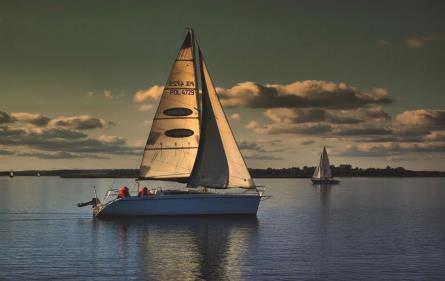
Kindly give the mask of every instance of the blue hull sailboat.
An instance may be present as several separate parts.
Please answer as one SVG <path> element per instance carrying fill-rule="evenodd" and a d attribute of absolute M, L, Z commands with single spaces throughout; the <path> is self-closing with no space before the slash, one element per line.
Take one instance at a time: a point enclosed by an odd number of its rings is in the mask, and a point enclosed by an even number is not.
<path fill-rule="evenodd" d="M 109 190 L 103 204 L 95 197 L 92 201 L 94 215 L 98 217 L 176 215 L 231 215 L 235 214 L 256 215 L 264 191 L 258 189 L 249 173 L 216 92 L 201 51 L 194 36 L 194 31 L 190 28 L 177 56 L 162 94 L 160 102 L 153 120 L 140 168 L 140 176 L 137 180 L 138 185 L 146 180 L 160 180 L 187 183 L 181 190 L 150 189 L 146 196 L 126 196 L 117 198 L 115 192 Z"/>

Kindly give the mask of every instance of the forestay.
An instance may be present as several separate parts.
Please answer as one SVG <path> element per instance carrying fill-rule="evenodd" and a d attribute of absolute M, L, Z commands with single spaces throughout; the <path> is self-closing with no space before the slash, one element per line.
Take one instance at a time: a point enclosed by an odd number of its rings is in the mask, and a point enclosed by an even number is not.
<path fill-rule="evenodd" d="M 140 178 L 149 179 L 186 181 L 192 171 L 196 156 L 198 147 L 200 132 L 199 125 L 198 92 L 194 54 L 194 42 L 193 33 L 189 31 L 177 56 L 162 94 L 158 108 L 154 117 L 150 133 L 145 148 L 140 170 Z"/>
<path fill-rule="evenodd" d="M 230 127 L 218 97 L 205 63 L 203 59 L 201 51 L 199 51 L 199 57 L 201 74 L 202 94 L 202 114 L 201 137 L 197 159 L 188 185 L 191 187 L 202 186 L 216 188 L 241 187 L 244 188 L 254 188 L 254 182 L 250 175 Z"/>

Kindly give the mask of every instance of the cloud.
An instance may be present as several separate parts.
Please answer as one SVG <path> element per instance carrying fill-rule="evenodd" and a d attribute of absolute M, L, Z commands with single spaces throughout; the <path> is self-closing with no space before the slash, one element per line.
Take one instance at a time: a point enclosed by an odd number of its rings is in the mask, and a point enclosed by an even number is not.
<path fill-rule="evenodd" d="M 54 128 L 44 129 L 40 130 L 36 129 L 31 130 L 19 129 L 12 129 L 5 127 L 0 127 L 0 143 L 4 146 L 27 147 L 36 150 L 43 151 L 56 152 L 60 151 L 74 153 L 91 153 L 89 154 L 99 153 L 121 155 L 137 155 L 141 153 L 142 147 L 132 147 L 128 145 L 125 139 L 117 136 L 111 136 L 103 135 L 97 138 L 90 137 L 82 132 L 68 129 Z"/>
<path fill-rule="evenodd" d="M 395 121 L 397 125 L 407 126 L 414 127 L 426 127 L 430 129 L 445 129 L 445 110 L 437 110 L 417 109 L 419 110 L 406 111 L 399 114 L 395 117 Z"/>
<path fill-rule="evenodd" d="M 103 93 L 104 98 L 107 99 L 113 99 L 114 97 L 111 91 L 109 90 L 105 90 Z"/>
<path fill-rule="evenodd" d="M 14 118 L 9 114 L 6 112 L 0 111 L 0 124 L 3 124 L 10 123 L 14 122 Z"/>
<path fill-rule="evenodd" d="M 145 112 L 149 111 L 154 108 L 154 105 L 152 104 L 143 104 L 139 106 L 138 110 L 141 112 Z"/>
<path fill-rule="evenodd" d="M 385 46 L 390 45 L 390 42 L 384 39 L 377 39 L 376 43 L 378 44 L 376 45 Z"/>
<path fill-rule="evenodd" d="M 262 134 L 274 135 L 287 134 L 298 134 L 319 135 L 326 134 L 332 131 L 332 126 L 328 124 L 320 123 L 311 123 L 295 124 L 277 123 L 273 123 L 262 126 L 260 126 L 256 121 L 252 121 L 245 126 L 245 127 L 252 130 L 257 133 Z"/>
<path fill-rule="evenodd" d="M 390 135 L 392 134 L 392 130 L 390 128 L 380 127 L 365 125 L 367 126 L 346 126 L 337 128 L 331 133 L 336 136 L 358 136 L 377 135 L 377 136 L 384 135 Z"/>
<path fill-rule="evenodd" d="M 307 141 L 303 141 L 302 140 L 301 145 L 307 146 L 308 145 L 314 144 L 316 142 L 313 140 L 305 140 Z"/>
<path fill-rule="evenodd" d="M 281 122 L 290 124 L 291 123 L 324 122 L 338 124 L 350 124 L 359 123 L 363 121 L 351 114 L 348 115 L 346 112 L 334 113 L 334 112 L 319 108 L 306 108 L 302 109 L 288 108 L 275 108 L 273 109 L 269 109 L 265 111 L 265 114 L 268 118 L 277 123 Z"/>
<path fill-rule="evenodd" d="M 165 86 L 161 86 L 155 85 L 145 90 L 140 90 L 136 92 L 133 98 L 134 102 L 138 103 L 151 102 L 159 99 L 163 92 Z"/>
<path fill-rule="evenodd" d="M 25 157 L 31 157 L 43 159 L 73 159 L 79 158 L 100 159 L 109 159 L 109 157 L 107 157 L 91 154 L 77 154 L 68 152 L 60 151 L 58 152 L 51 153 L 39 152 L 34 152 L 16 153 L 16 156 Z"/>
<path fill-rule="evenodd" d="M 260 154 L 248 154 L 244 156 L 245 159 L 254 160 L 284 160 L 282 159 L 284 158 L 275 156 Z"/>
<path fill-rule="evenodd" d="M 79 116 L 60 116 L 50 121 L 51 126 L 63 127 L 72 129 L 83 130 L 87 130 L 101 128 L 106 127 L 107 123 L 104 119 L 100 118 L 93 117 L 88 115 L 81 115 Z"/>
<path fill-rule="evenodd" d="M 338 109 L 348 109 L 365 107 L 373 105 L 391 104 L 394 101 L 388 94 L 387 90 L 383 88 L 375 88 L 371 92 L 366 93 L 344 83 L 338 83 L 316 80 L 307 80 L 300 82 L 295 82 L 287 85 L 273 84 L 262 85 L 254 82 L 246 82 L 240 83 L 230 89 L 216 88 L 219 94 L 223 105 L 233 107 L 237 106 L 255 108 L 275 108 L 279 107 L 292 108 L 306 108 L 310 107 Z"/>
<path fill-rule="evenodd" d="M 16 121 L 28 123 L 32 124 L 36 126 L 41 126 L 41 127 L 45 126 L 49 123 L 50 119 L 50 118 L 41 114 L 30 113 L 26 112 L 14 112 L 16 113 L 11 113 L 11 115 Z"/>
<path fill-rule="evenodd" d="M 0 117 L 3 122 L 0 125 L 0 155 L 11 155 L 25 157 L 32 157 L 44 159 L 56 159 L 89 158 L 104 159 L 111 155 L 141 155 L 143 147 L 130 146 L 125 139 L 118 136 L 102 135 L 98 137 L 90 136 L 84 131 L 108 126 L 117 125 L 113 122 L 87 115 L 73 116 L 62 116 L 52 119 L 41 114 L 22 112 L 8 114 L 0 111 Z M 2 149 L 14 147 L 16 151 Z"/>
<path fill-rule="evenodd" d="M 424 140 L 427 141 L 431 142 L 444 141 L 445 143 L 445 131 L 434 131 L 428 134 L 429 135 L 424 136 Z"/>
<path fill-rule="evenodd" d="M 386 143 L 370 143 L 355 145 L 351 145 L 344 148 L 340 150 L 340 155 L 344 156 L 355 157 L 377 157 L 399 155 L 406 153 L 414 153 L 437 152 L 445 152 L 445 142 L 421 143 L 399 143 L 390 142 Z"/>
<path fill-rule="evenodd" d="M 279 140 L 270 140 L 268 141 L 242 141 L 237 144 L 242 151 L 245 159 L 256 160 L 282 160 L 283 158 L 275 156 L 270 153 L 274 153 L 286 151 L 287 149 L 281 146 Z"/>
<path fill-rule="evenodd" d="M 230 115 L 230 119 L 233 120 L 239 120 L 240 118 L 240 114 L 238 113 L 234 113 Z"/>
<path fill-rule="evenodd" d="M 0 149 L 0 155 L 3 156 L 7 156 L 14 155 L 15 153 L 15 151 L 6 150 Z"/>
<path fill-rule="evenodd" d="M 154 103 L 159 100 L 159 99 L 162 95 L 165 86 L 161 86 L 155 85 L 145 90 L 140 90 L 135 93 L 133 97 L 133 101 L 138 104 L 139 104 L 139 106 L 138 110 L 142 112 L 145 112 L 150 110 L 154 107 Z"/>
<path fill-rule="evenodd" d="M 405 40 L 406 45 L 411 48 L 420 48 L 426 45 L 428 45 L 436 41 L 439 41 L 439 38 L 434 36 L 429 35 L 427 36 L 414 36 L 410 37 Z"/>

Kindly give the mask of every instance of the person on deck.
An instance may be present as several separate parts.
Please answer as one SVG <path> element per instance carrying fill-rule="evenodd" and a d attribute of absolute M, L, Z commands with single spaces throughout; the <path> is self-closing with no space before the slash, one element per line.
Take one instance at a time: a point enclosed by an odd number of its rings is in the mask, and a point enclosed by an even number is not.
<path fill-rule="evenodd" d="M 129 191 L 128 187 L 125 186 L 121 186 L 118 190 L 118 198 L 123 198 L 130 197 Z"/>
<path fill-rule="evenodd" d="M 138 195 L 140 197 L 146 197 L 148 194 L 148 188 L 146 187 L 144 187 L 139 190 Z"/>

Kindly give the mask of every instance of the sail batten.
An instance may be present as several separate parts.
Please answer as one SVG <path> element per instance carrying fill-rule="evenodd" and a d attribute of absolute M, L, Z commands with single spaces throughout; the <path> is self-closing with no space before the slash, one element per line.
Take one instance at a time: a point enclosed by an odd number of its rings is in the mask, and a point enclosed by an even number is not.
<path fill-rule="evenodd" d="M 198 90 L 194 52 L 193 33 L 189 31 L 178 53 L 163 91 L 152 125 L 145 149 L 140 169 L 140 178 L 146 179 L 167 180 L 178 181 L 178 179 L 188 178 L 192 170 L 196 157 L 200 134 L 199 121 Z"/>
<path fill-rule="evenodd" d="M 249 188 L 254 188 L 255 185 L 251 177 L 237 144 L 223 109 L 219 100 L 214 86 L 201 52 L 198 46 L 202 91 L 202 110 L 201 139 L 199 145 L 198 153 L 194 168 L 188 186 L 191 187 L 202 186 L 214 188 L 228 188 L 232 187 Z"/>

